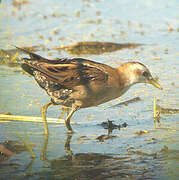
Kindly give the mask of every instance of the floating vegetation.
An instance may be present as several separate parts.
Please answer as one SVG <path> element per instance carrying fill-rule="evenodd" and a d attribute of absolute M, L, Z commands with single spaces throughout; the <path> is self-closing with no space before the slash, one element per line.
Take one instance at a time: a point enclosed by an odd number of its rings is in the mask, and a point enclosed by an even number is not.
<path fill-rule="evenodd" d="M 119 129 L 120 131 L 120 128 L 124 128 L 127 127 L 127 123 L 126 122 L 120 125 L 121 124 L 118 125 L 114 124 L 113 121 L 108 120 L 107 122 L 102 122 L 101 124 L 97 124 L 103 127 L 105 129 L 111 129 L 111 130 L 115 129 Z"/>
<path fill-rule="evenodd" d="M 156 105 L 156 110 L 160 112 L 162 114 L 174 114 L 179 113 L 179 109 L 165 108 L 161 107 L 160 105 Z"/>
<path fill-rule="evenodd" d="M 101 126 L 105 129 L 110 129 L 111 130 L 116 129 L 120 129 L 120 125 L 117 125 L 112 122 L 113 121 L 108 120 L 107 122 L 103 122 L 100 124 L 99 125 Z"/>
<path fill-rule="evenodd" d="M 77 139 L 77 143 L 83 143 L 88 140 L 93 140 L 91 139 L 86 136 L 82 136 Z"/>
<path fill-rule="evenodd" d="M 124 123 L 120 125 L 121 124 L 117 125 L 112 122 L 113 121 L 108 120 L 107 122 L 102 122 L 101 124 L 97 124 L 103 127 L 104 129 L 108 129 L 108 134 L 104 135 L 101 135 L 95 139 L 99 140 L 100 142 L 104 142 L 104 140 L 114 138 L 118 136 L 116 136 L 110 135 L 114 129 L 116 129 L 121 130 L 119 129 L 127 127 L 127 123 Z"/>
<path fill-rule="evenodd" d="M 179 109 L 168 108 L 164 108 L 159 105 L 156 104 L 156 99 L 154 96 L 153 105 L 153 114 L 155 115 L 153 115 L 155 123 L 155 127 L 156 126 L 156 122 L 160 124 L 158 125 L 161 125 L 160 120 L 160 114 L 174 114 L 179 113 Z"/>
<path fill-rule="evenodd" d="M 150 132 L 146 130 L 141 130 L 134 133 L 135 134 L 140 135 L 147 134 Z"/>
<path fill-rule="evenodd" d="M 123 105 L 128 106 L 128 104 L 129 104 L 141 101 L 141 98 L 140 97 L 137 97 L 133 98 L 129 100 L 122 102 L 112 106 L 109 107 L 112 108 L 118 107 Z"/>
<path fill-rule="evenodd" d="M 69 54 L 76 55 L 94 54 L 100 55 L 98 54 L 100 54 L 112 52 L 120 50 L 126 48 L 135 48 L 142 45 L 143 44 L 129 43 L 117 43 L 107 42 L 89 41 L 85 41 L 83 42 L 79 42 L 74 45 L 72 45 L 56 48 L 54 49 L 61 50 L 66 50 Z"/>
<path fill-rule="evenodd" d="M 95 139 L 99 140 L 100 142 L 104 142 L 104 140 L 114 138 L 118 136 L 106 135 L 101 135 Z"/>

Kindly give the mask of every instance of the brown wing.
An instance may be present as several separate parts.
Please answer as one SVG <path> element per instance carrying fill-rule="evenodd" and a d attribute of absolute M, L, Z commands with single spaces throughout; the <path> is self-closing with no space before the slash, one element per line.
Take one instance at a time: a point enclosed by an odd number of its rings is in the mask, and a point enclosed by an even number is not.
<path fill-rule="evenodd" d="M 107 81 L 108 75 L 102 70 L 98 68 L 100 67 L 94 67 L 89 65 L 85 65 L 81 63 L 77 64 L 53 64 L 33 62 L 32 65 L 30 62 L 30 66 L 34 68 L 34 69 L 43 73 L 50 78 L 55 82 L 62 85 L 67 88 L 71 89 L 75 86 L 88 84 L 91 81 L 97 81 L 101 83 L 105 83 Z"/>
<path fill-rule="evenodd" d="M 27 54 L 31 57 L 30 59 L 26 58 L 23 58 L 22 68 L 27 72 L 32 75 L 34 75 L 34 71 L 36 72 L 38 71 L 44 74 L 49 80 L 59 84 L 66 88 L 73 89 L 74 86 L 87 84 L 91 81 L 95 81 L 97 83 L 104 83 L 107 81 L 108 77 L 108 68 L 112 68 L 108 66 L 103 64 L 88 60 L 80 58 L 67 59 L 67 58 L 55 60 L 50 60 L 42 57 L 25 49 L 15 47 Z"/>

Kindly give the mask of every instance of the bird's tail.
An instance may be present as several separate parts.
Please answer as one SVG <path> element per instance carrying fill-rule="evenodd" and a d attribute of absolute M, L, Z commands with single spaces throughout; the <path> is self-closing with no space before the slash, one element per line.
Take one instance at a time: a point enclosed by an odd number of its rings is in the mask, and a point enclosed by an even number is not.
<path fill-rule="evenodd" d="M 49 60 L 39 55 L 32 52 L 31 51 L 24 48 L 19 48 L 21 47 L 13 46 L 15 47 L 19 50 L 25 53 L 26 54 L 27 54 L 31 57 L 29 58 L 23 58 L 23 60 L 36 61 L 49 63 Z"/>

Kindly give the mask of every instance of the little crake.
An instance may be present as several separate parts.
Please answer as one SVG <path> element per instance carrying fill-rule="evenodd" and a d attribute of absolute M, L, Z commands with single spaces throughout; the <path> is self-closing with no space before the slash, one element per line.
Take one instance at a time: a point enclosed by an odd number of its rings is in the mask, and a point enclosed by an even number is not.
<path fill-rule="evenodd" d="M 65 123 L 69 133 L 71 133 L 72 129 L 70 124 L 70 120 L 75 111 L 79 110 L 81 108 L 85 108 L 95 106 L 109 101 L 121 96 L 133 85 L 137 83 L 148 83 L 162 90 L 162 88 L 153 78 L 150 72 L 144 64 L 137 62 L 128 62 L 121 65 L 120 67 L 114 68 L 104 64 L 80 58 L 75 58 L 69 59 L 67 58 L 55 60 L 49 60 L 27 50 L 21 48 L 17 48 L 30 56 L 30 58 L 22 58 L 22 65 L 23 70 L 33 76 L 41 88 L 44 89 L 51 98 L 51 101 L 42 108 L 42 118 L 44 122 L 45 134 L 49 134 L 46 118 L 46 114 L 47 108 L 51 105 L 60 105 L 72 109 L 65 119 Z"/>

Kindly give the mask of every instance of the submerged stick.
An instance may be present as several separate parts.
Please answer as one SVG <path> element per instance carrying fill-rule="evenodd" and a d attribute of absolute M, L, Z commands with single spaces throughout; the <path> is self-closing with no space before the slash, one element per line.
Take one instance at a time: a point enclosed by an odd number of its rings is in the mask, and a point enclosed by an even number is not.
<path fill-rule="evenodd" d="M 158 111 L 162 114 L 174 114 L 179 113 L 179 109 L 165 108 L 161 107 L 160 105 L 156 105 L 156 107 L 157 111 Z"/>
<path fill-rule="evenodd" d="M 41 117 L 37 117 L 25 116 L 12 115 L 8 115 L 0 114 L 0 120 L 12 120 L 19 121 L 34 122 L 38 122 L 42 123 L 43 122 Z M 47 118 L 47 122 L 52 123 L 64 123 L 64 120 L 62 119 L 51 118 Z"/>
<path fill-rule="evenodd" d="M 140 97 L 137 97 L 133 98 L 129 100 L 122 102 L 119 103 L 111 106 L 108 108 L 113 108 L 118 107 L 123 105 L 127 106 L 129 104 L 136 102 L 141 101 L 141 98 Z"/>
<path fill-rule="evenodd" d="M 154 119 L 155 126 L 156 128 L 156 122 L 158 122 L 160 127 L 161 123 L 160 122 L 160 113 L 157 109 L 156 101 L 156 97 L 154 97 L 153 102 L 153 111 L 154 117 L 153 115 Z"/>
<path fill-rule="evenodd" d="M 156 118 L 156 98 L 154 96 L 153 103 L 153 108 L 154 118 Z"/>

